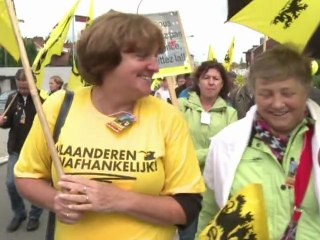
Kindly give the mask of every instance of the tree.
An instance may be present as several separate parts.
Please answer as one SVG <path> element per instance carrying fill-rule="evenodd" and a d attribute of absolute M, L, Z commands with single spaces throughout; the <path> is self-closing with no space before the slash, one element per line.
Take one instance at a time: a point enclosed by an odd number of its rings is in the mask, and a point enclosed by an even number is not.
<path fill-rule="evenodd" d="M 20 59 L 17 63 L 14 59 L 14 58 L 9 55 L 4 49 L 5 48 L 0 47 L 0 67 L 22 67 L 22 63 Z M 33 39 L 27 38 L 25 38 L 23 39 L 26 50 L 26 51 L 30 65 L 31 65 L 35 58 L 37 54 L 37 50 L 34 43 L 33 44 Z"/>

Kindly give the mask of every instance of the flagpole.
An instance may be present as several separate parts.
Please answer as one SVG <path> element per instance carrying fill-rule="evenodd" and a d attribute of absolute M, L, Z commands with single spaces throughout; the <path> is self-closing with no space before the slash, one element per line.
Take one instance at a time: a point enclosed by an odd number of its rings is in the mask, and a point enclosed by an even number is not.
<path fill-rule="evenodd" d="M 263 42 L 263 52 L 265 52 L 267 48 L 266 44 L 267 45 L 268 36 L 264 35 Z"/>
<path fill-rule="evenodd" d="M 55 147 L 53 139 L 47 122 L 43 111 L 42 106 L 35 83 L 30 66 L 23 40 L 22 39 L 14 9 L 12 4 L 12 0 L 5 0 L 8 12 L 18 45 L 20 54 L 21 61 L 25 72 L 30 91 L 32 99 L 34 103 L 43 131 L 53 162 L 57 172 L 58 178 L 63 174 L 63 171 L 61 163 Z"/>
<path fill-rule="evenodd" d="M 75 15 L 73 15 L 72 26 L 72 42 L 73 40 L 72 45 L 72 64 L 74 64 L 75 58 Z"/>

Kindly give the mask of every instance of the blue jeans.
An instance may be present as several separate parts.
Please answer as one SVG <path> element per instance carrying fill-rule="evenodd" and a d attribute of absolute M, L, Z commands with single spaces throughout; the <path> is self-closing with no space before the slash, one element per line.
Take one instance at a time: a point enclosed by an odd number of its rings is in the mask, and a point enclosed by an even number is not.
<path fill-rule="evenodd" d="M 198 216 L 187 228 L 183 229 L 184 230 L 179 229 L 179 239 L 182 240 L 193 240 L 195 239 L 195 235 L 197 231 L 198 221 Z"/>
<path fill-rule="evenodd" d="M 19 153 L 11 153 L 9 156 L 7 167 L 7 179 L 6 183 L 11 205 L 12 210 L 13 210 L 16 217 L 23 218 L 27 216 L 24 202 L 22 198 L 19 194 L 16 188 L 14 181 L 14 167 L 19 157 Z M 31 209 L 29 213 L 29 218 L 34 219 L 39 219 L 40 216 L 43 210 L 40 208 L 33 205 L 31 205 Z"/>

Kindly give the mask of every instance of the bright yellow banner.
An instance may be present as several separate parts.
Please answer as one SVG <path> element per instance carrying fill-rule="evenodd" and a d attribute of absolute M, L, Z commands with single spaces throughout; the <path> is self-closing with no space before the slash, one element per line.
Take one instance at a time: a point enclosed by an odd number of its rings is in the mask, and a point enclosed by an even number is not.
<path fill-rule="evenodd" d="M 216 58 L 215 54 L 211 45 L 209 45 L 209 47 L 207 59 L 209 61 L 216 60 Z"/>
<path fill-rule="evenodd" d="M 225 69 L 228 71 L 230 71 L 233 60 L 234 45 L 235 43 L 235 37 L 233 37 L 233 38 L 230 45 L 228 50 L 225 56 L 223 66 L 224 64 Z"/>
<path fill-rule="evenodd" d="M 20 56 L 19 49 L 17 41 L 15 37 L 14 31 L 10 20 L 8 11 L 4 0 L 0 0 L 0 45 L 17 61 L 19 60 Z"/>
<path fill-rule="evenodd" d="M 214 240 L 237 239 L 269 239 L 268 233 L 267 218 L 265 208 L 262 186 L 259 184 L 251 184 L 245 187 L 229 200 L 226 204 L 209 224 L 201 233 L 199 237 L 200 240 Z"/>
<path fill-rule="evenodd" d="M 35 73 L 37 80 L 37 87 L 42 89 L 44 69 L 46 65 L 48 65 L 51 61 L 51 57 L 54 55 L 61 55 L 64 45 L 65 40 L 69 30 L 70 24 L 73 18 L 74 13 L 78 5 L 80 0 L 78 0 L 69 11 L 56 26 L 52 29 L 46 42 L 45 41 L 44 47 L 40 50 L 35 59 L 32 66 L 33 72 Z"/>
<path fill-rule="evenodd" d="M 73 90 L 74 90 L 80 87 L 86 86 L 88 85 L 86 82 L 81 76 L 78 70 L 77 63 L 75 59 L 73 59 L 72 68 L 71 74 L 68 83 L 68 89 Z M 92 24 L 94 17 L 94 12 L 93 14 L 94 6 L 94 0 L 91 0 L 89 10 L 87 23 L 86 21 L 86 27 L 90 26 Z"/>
<path fill-rule="evenodd" d="M 319 15 L 320 11 L 320 1 L 318 0 L 290 1 L 286 0 L 256 0 L 252 1 L 229 20 L 231 22 L 238 23 L 245 26 L 262 33 L 281 43 L 285 43 L 289 42 L 297 46 L 297 50 L 302 52 L 306 44 L 320 23 Z"/>

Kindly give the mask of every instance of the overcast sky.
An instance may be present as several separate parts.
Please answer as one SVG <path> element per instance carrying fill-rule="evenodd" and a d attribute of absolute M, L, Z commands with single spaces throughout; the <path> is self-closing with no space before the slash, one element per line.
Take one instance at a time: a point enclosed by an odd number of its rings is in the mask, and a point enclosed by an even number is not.
<path fill-rule="evenodd" d="M 139 14 L 175 11 L 179 11 L 190 53 L 195 55 L 195 59 L 198 61 L 206 60 L 209 44 L 211 44 L 219 61 L 222 61 L 228 49 L 233 36 L 235 36 L 235 42 L 234 61 L 239 62 L 241 58 L 245 59 L 243 52 L 255 45 L 259 44 L 259 39 L 263 35 L 245 27 L 229 22 L 225 23 L 227 14 L 227 0 L 142 0 L 139 9 Z M 24 20 L 24 23 L 20 23 L 21 34 L 25 37 L 41 36 L 46 37 L 52 28 L 63 16 L 77 0 L 34 0 L 30 1 L 22 0 L 14 0 L 18 18 Z M 132 13 L 136 13 L 140 0 L 95 0 L 94 5 L 94 16 L 96 17 L 112 9 L 124 12 Z M 87 15 L 90 0 L 81 0 L 75 14 L 83 15 Z M 77 28 L 81 27 L 78 23 Z"/>

